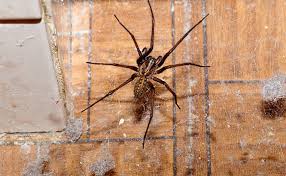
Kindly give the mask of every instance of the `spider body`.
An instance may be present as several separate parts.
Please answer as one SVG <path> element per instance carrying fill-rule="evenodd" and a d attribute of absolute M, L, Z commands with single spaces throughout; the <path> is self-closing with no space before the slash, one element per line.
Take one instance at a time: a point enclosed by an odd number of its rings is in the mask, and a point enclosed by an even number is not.
<path fill-rule="evenodd" d="M 139 77 L 134 86 L 134 96 L 136 99 L 140 99 L 146 97 L 148 93 L 154 89 L 154 87 L 152 83 L 147 79 L 149 78 L 143 77 Z"/>
<path fill-rule="evenodd" d="M 204 20 L 208 15 L 208 14 L 204 17 L 185 33 L 169 51 L 162 56 L 155 58 L 150 55 L 153 49 L 154 43 L 154 32 L 155 20 L 152 8 L 149 0 L 148 3 L 151 14 L 152 20 L 151 38 L 150 47 L 147 49 L 146 47 L 140 50 L 137 42 L 134 36 L 121 22 L 116 15 L 114 15 L 116 19 L 119 23 L 129 34 L 132 39 L 137 50 L 139 56 L 136 62 L 138 67 L 134 66 L 114 63 L 105 63 L 91 62 L 87 62 L 88 64 L 101 65 L 106 65 L 124 68 L 132 70 L 136 72 L 132 74 L 131 77 L 114 89 L 110 91 L 105 95 L 80 112 L 83 112 L 92 107 L 96 104 L 114 93 L 118 90 L 132 81 L 136 80 L 134 88 L 134 93 L 135 103 L 138 105 L 135 111 L 136 118 L 140 120 L 142 118 L 142 114 L 148 110 L 150 111 L 150 116 L 146 130 L 144 134 L 143 141 L 143 149 L 149 126 L 153 117 L 154 102 L 155 92 L 155 88 L 151 81 L 154 81 L 165 86 L 169 92 L 173 95 L 174 99 L 174 103 L 180 108 L 177 102 L 177 98 L 176 94 L 168 84 L 163 80 L 155 76 L 160 74 L 166 70 L 177 67 L 185 66 L 189 65 L 199 67 L 210 67 L 189 62 L 164 66 L 163 66 L 165 61 L 168 57 L 176 48 L 190 32 Z"/>
<path fill-rule="evenodd" d="M 147 57 L 143 59 L 143 61 L 142 65 L 139 66 L 139 76 L 142 76 L 147 78 L 151 75 L 152 76 L 156 70 L 157 66 L 156 65 L 157 58 L 156 60 L 155 58 L 151 56 L 147 56 Z"/>

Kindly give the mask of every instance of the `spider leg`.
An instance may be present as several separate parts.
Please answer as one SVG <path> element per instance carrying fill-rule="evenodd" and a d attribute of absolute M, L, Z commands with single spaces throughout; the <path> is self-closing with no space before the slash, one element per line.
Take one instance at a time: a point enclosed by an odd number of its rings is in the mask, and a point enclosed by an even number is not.
<path fill-rule="evenodd" d="M 150 47 L 147 53 L 146 52 L 146 56 L 150 54 L 152 52 L 154 44 L 154 35 L 155 21 L 154 14 L 152 8 L 152 7 L 149 0 L 148 1 L 148 3 L 151 14 L 152 19 L 152 23 L 151 36 Z"/>
<path fill-rule="evenodd" d="M 101 101 L 107 97 L 111 95 L 118 90 L 130 82 L 134 80 L 137 76 L 137 75 L 135 72 L 131 77 L 124 82 L 116 88 L 110 91 L 104 96 L 92 104 L 88 106 L 88 107 L 81 111 L 81 113 L 92 107 L 96 104 Z"/>
<path fill-rule="evenodd" d="M 176 67 L 185 66 L 190 65 L 200 67 L 211 67 L 209 66 L 205 66 L 193 63 L 191 63 L 187 62 L 189 63 L 184 63 L 171 65 L 165 66 L 155 72 L 155 74 L 159 74 L 168 69 Z"/>
<path fill-rule="evenodd" d="M 138 71 L 138 68 L 134 66 L 127 65 L 114 63 L 105 63 L 91 62 L 86 62 L 87 64 L 102 65 L 107 65 L 119 67 L 126 68 L 130 69 L 134 71 Z"/>
<path fill-rule="evenodd" d="M 151 109 L 149 121 L 146 129 L 145 132 L 143 139 L 143 144 L 142 142 L 143 148 L 144 150 L 144 146 L 148 131 L 149 127 L 153 117 L 154 105 L 154 99 L 155 91 L 154 86 L 151 91 L 151 95 L 150 102 L 151 100 L 150 106 L 151 104 Z"/>
<path fill-rule="evenodd" d="M 153 77 L 152 79 L 157 82 L 164 85 L 172 94 L 174 96 L 175 102 L 175 103 L 180 110 L 179 104 L 178 106 L 177 102 L 177 95 L 176 94 L 170 87 L 166 82 L 156 77 Z"/>
<path fill-rule="evenodd" d="M 141 56 L 142 58 L 142 54 L 137 42 L 134 36 L 123 24 L 122 22 L 121 24 L 121 22 L 117 17 L 115 14 L 114 16 L 122 27 L 128 32 L 132 39 L 134 43 L 138 53 L 140 59 Z"/>
<path fill-rule="evenodd" d="M 142 53 L 143 54 L 141 58 L 140 56 L 137 60 L 137 64 L 140 65 L 143 63 L 143 59 L 151 53 L 153 49 L 154 45 L 154 35 L 155 21 L 154 14 L 152 8 L 152 7 L 149 0 L 148 1 L 148 3 L 151 14 L 152 22 L 151 34 L 150 47 L 147 51 Z"/>
<path fill-rule="evenodd" d="M 190 29 L 183 35 L 171 49 L 164 55 L 158 64 L 158 67 L 162 66 L 164 63 L 166 59 L 176 48 L 188 35 L 191 31 L 201 23 L 209 14 L 208 14 L 204 17 L 198 22 Z"/>

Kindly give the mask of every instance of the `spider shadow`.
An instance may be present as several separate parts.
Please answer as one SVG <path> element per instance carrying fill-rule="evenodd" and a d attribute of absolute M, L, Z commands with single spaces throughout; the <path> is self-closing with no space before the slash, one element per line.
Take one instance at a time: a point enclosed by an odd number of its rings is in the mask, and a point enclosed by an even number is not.
<path fill-rule="evenodd" d="M 166 95 L 168 96 L 163 98 L 161 97 L 157 97 L 161 95 L 167 94 L 169 93 L 164 87 L 158 86 L 157 85 L 156 90 L 154 109 L 159 112 L 162 115 L 159 115 L 172 122 L 173 116 L 172 112 L 173 106 L 172 104 L 170 108 L 170 102 L 171 104 L 174 100 L 172 95 Z M 103 100 L 103 102 L 113 104 L 130 104 L 134 110 L 136 103 L 134 99 L 132 98 L 123 99 L 119 98 L 113 99 L 115 98 L 110 98 L 112 99 L 107 99 Z M 194 94 L 190 94 L 178 95 L 177 98 L 178 100 L 182 100 L 186 99 L 190 97 L 196 97 L 205 96 L 205 93 L 192 93 Z M 96 133 L 100 133 L 108 131 L 117 127 L 118 125 L 118 121 L 113 121 L 110 125 L 104 128 L 97 131 L 96 132 Z M 146 118 L 148 118 L 148 112 L 144 112 L 147 114 L 146 117 L 144 114 L 144 118 L 137 121 L 136 115 L 134 111 L 129 113 L 133 115 L 134 115 L 133 123 L 137 123 L 142 120 Z M 177 121 L 178 125 L 183 124 L 181 121 Z M 150 131 L 150 135 L 152 135 L 152 131 Z M 181 109 L 183 108 L 185 107 L 181 107 Z M 98 98 L 93 98 L 96 99 Z"/>
<path fill-rule="evenodd" d="M 160 92 L 156 90 L 157 92 L 155 98 L 155 103 L 154 107 L 156 111 L 157 109 L 163 116 L 168 118 L 169 119 L 173 119 L 172 114 L 169 113 L 167 109 L 166 111 L 168 105 L 166 105 L 174 100 L 172 96 L 171 95 L 165 98 L 158 97 L 159 94 L 160 96 L 163 92 L 167 92 L 168 91 L 163 91 L 159 93 Z M 117 103 L 124 104 L 131 104 L 135 106 L 135 102 L 134 99 L 105 99 L 107 100 L 103 100 L 103 102 Z M 196 93 L 192 94 L 186 94 L 177 96 L 177 99 L 180 100 L 185 99 L 190 97 L 194 97 L 205 96 L 205 93 Z M 156 107 L 160 107 L 161 108 L 156 108 Z"/>

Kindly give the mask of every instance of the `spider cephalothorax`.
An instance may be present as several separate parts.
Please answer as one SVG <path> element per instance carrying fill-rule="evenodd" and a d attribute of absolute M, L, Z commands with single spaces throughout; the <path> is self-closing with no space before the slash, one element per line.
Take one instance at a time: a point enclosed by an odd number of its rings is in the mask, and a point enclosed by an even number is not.
<path fill-rule="evenodd" d="M 150 117 L 143 139 L 143 149 L 149 126 L 153 117 L 154 99 L 155 93 L 155 89 L 151 81 L 154 81 L 163 85 L 171 92 L 174 98 L 175 103 L 179 109 L 180 108 L 177 102 L 177 97 L 175 93 L 166 82 L 155 76 L 159 74 L 166 70 L 171 68 L 189 65 L 200 67 L 210 67 L 208 66 L 204 66 L 190 62 L 178 64 L 163 66 L 165 61 L 168 57 L 176 48 L 190 32 L 204 20 L 208 15 L 208 14 L 204 17 L 190 29 L 180 39 L 167 53 L 162 56 L 155 58 L 150 55 L 153 49 L 154 43 L 154 32 L 155 20 L 152 8 L 149 0 L 148 0 L 148 4 L 150 9 L 152 19 L 151 40 L 149 48 L 144 47 L 141 51 L 134 36 L 121 22 L 116 15 L 114 15 L 117 20 L 122 27 L 128 32 L 132 39 L 134 43 L 138 53 L 137 66 L 123 65 L 125 64 L 109 63 L 87 62 L 88 64 L 101 65 L 107 65 L 125 68 L 127 68 L 136 72 L 131 75 L 132 76 L 116 88 L 108 92 L 107 94 L 96 101 L 83 110 L 81 111 L 83 112 L 90 108 L 102 100 L 111 95 L 119 89 L 132 81 L 136 78 L 136 82 L 134 88 L 134 95 L 135 101 L 138 105 L 138 108 L 134 111 L 136 111 L 136 115 L 140 115 L 145 111 L 149 109 L 150 111 Z M 138 117 L 139 120 L 142 117 Z"/>

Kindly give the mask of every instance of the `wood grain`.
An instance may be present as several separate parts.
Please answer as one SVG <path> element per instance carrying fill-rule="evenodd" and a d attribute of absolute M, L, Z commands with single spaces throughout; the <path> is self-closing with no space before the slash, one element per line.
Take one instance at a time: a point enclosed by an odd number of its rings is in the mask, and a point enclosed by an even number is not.
<path fill-rule="evenodd" d="M 283 165 L 285 165 L 285 133 L 281 124 L 285 124 L 285 117 L 275 118 L 271 120 L 264 117 L 262 109 L 262 85 L 258 83 L 247 83 L 246 81 L 268 79 L 273 76 L 285 72 L 285 43 L 281 39 L 286 37 L 282 31 L 285 30 L 284 15 L 286 5 L 284 1 L 210 1 L 208 4 L 208 12 L 213 15 L 208 20 L 208 40 L 209 58 L 210 64 L 216 67 L 210 70 L 210 80 L 243 80 L 244 82 L 236 84 L 219 84 L 210 86 L 210 95 L 211 103 L 210 114 L 214 122 L 211 129 L 212 135 L 214 139 L 211 144 L 212 160 L 212 174 L 217 175 L 284 175 L 286 171 Z"/>

